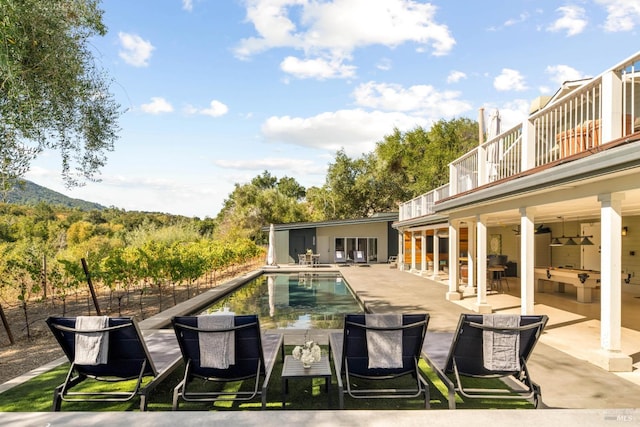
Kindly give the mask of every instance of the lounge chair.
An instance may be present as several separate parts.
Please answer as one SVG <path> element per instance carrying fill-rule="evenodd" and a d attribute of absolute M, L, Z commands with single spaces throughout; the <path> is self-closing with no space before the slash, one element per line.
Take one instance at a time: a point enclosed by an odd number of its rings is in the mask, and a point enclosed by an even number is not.
<path fill-rule="evenodd" d="M 536 407 L 540 407 L 542 403 L 540 386 L 532 381 L 527 366 L 527 362 L 548 320 L 547 315 L 497 315 L 461 314 L 455 333 L 437 332 L 427 333 L 423 350 L 423 357 L 447 387 L 448 393 L 449 409 L 455 409 L 455 392 L 467 398 L 498 399 L 530 399 Z M 501 378 L 505 384 L 505 388 L 464 388 L 463 380 L 466 376 L 478 379 Z M 497 339 L 506 341 L 499 341 L 501 348 L 491 350 L 490 344 L 495 345 Z M 487 326 L 484 316 L 490 316 L 494 326 Z M 516 326 L 495 326 L 513 322 Z M 512 350 L 506 350 L 505 344 L 512 346 Z M 496 354 L 501 355 L 502 359 L 494 358 Z"/>
<path fill-rule="evenodd" d="M 180 399 L 190 402 L 212 402 L 222 397 L 226 401 L 248 401 L 260 394 L 262 398 L 262 408 L 266 408 L 266 395 L 268 383 L 276 360 L 279 348 L 284 361 L 283 335 L 278 333 L 261 334 L 258 317 L 254 315 L 233 315 L 233 326 L 226 328 L 206 328 L 198 327 L 198 317 L 193 316 L 173 317 L 172 322 L 182 353 L 185 364 L 184 379 L 174 388 L 173 403 L 173 411 L 178 409 Z M 227 359 L 228 367 L 204 361 L 210 356 L 201 351 L 201 343 L 208 339 L 213 340 L 214 347 L 210 350 L 216 351 L 216 342 L 223 338 L 225 334 L 233 334 L 234 360 Z M 253 391 L 199 391 L 190 389 L 191 383 L 197 379 L 220 383 L 253 379 Z M 229 353 L 220 356 L 227 357 Z"/>
<path fill-rule="evenodd" d="M 335 254 L 334 259 L 334 263 L 337 264 L 346 264 L 347 260 L 346 260 L 344 251 L 336 251 Z"/>
<path fill-rule="evenodd" d="M 140 396 L 140 411 L 146 411 L 150 392 L 181 363 L 180 350 L 173 331 L 158 331 L 143 338 L 135 319 L 128 317 L 107 318 L 107 326 L 90 330 L 96 336 L 108 337 L 108 352 L 106 363 L 93 364 L 76 364 L 76 357 L 81 360 L 83 352 L 86 357 L 86 349 L 81 348 L 82 344 L 76 345 L 76 336 L 84 337 L 90 332 L 86 329 L 80 330 L 76 328 L 77 318 L 51 317 L 45 320 L 71 364 L 65 382 L 54 390 L 52 411 L 60 411 L 62 401 L 117 402 L 129 401 L 138 395 Z M 131 391 L 93 392 L 71 391 L 75 386 L 89 378 L 99 381 L 115 382 L 138 379 Z M 142 386 L 143 377 L 154 377 L 151 381 Z"/>
<path fill-rule="evenodd" d="M 429 319 L 429 314 L 403 314 L 395 316 L 396 326 L 372 326 L 372 324 L 384 324 L 391 325 L 395 322 L 388 323 L 389 314 L 382 318 L 378 315 L 360 315 L 350 314 L 345 316 L 344 332 L 331 333 L 329 337 L 330 348 L 337 379 L 340 409 L 344 408 L 344 393 L 356 399 L 383 398 L 415 398 L 424 394 L 425 408 L 429 408 L 429 387 L 426 379 L 419 373 L 418 364 Z M 409 375 L 416 381 L 414 386 L 402 385 L 403 388 L 382 388 L 364 389 L 360 388 L 359 379 L 370 380 L 380 380 L 382 385 L 394 385 L 394 380 Z M 385 347 L 398 351 L 393 354 L 386 353 Z M 343 377 L 346 384 L 346 391 L 343 383 Z M 390 348 L 384 345 L 391 343 Z"/>
<path fill-rule="evenodd" d="M 367 260 L 365 256 L 363 251 L 354 251 L 354 260 L 355 264 L 367 264 Z"/>

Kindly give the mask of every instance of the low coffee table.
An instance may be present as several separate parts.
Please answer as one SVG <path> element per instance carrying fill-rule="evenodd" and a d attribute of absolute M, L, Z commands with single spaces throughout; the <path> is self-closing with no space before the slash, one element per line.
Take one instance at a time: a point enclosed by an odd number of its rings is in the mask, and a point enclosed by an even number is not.
<path fill-rule="evenodd" d="M 331 397 L 329 391 L 329 387 L 332 375 L 328 356 L 324 355 L 321 357 L 320 361 L 313 363 L 310 368 L 304 368 L 299 360 L 295 359 L 290 355 L 284 357 L 285 358 L 282 370 L 282 390 L 283 396 L 282 401 L 283 405 L 283 409 L 286 409 L 286 397 L 288 393 L 288 383 L 289 379 L 302 379 L 307 378 L 311 379 L 316 378 L 324 378 L 325 384 L 325 391 L 328 395 L 329 407 L 331 403 Z"/>

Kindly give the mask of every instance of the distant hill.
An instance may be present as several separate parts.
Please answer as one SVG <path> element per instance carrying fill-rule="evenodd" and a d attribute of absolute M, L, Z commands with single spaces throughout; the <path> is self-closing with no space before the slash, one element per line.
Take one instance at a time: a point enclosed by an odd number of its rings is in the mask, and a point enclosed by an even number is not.
<path fill-rule="evenodd" d="M 79 199 L 71 198 L 42 186 L 36 184 L 30 181 L 24 180 L 24 185 L 20 188 L 14 188 L 8 194 L 8 203 L 18 204 L 33 205 L 43 202 L 47 204 L 81 209 L 86 211 L 91 210 L 103 210 L 105 207 L 97 203 L 90 202 Z"/>

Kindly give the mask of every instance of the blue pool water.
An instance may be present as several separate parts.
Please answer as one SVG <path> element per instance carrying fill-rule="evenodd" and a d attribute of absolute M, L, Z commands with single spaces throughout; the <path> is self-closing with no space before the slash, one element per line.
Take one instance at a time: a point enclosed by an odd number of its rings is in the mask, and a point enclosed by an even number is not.
<path fill-rule="evenodd" d="M 344 313 L 364 313 L 363 309 L 357 301 L 344 279 L 338 273 L 292 273 L 290 274 L 266 274 L 258 277 L 227 295 L 206 309 L 202 313 L 228 312 L 236 314 L 258 314 L 261 326 L 265 329 L 342 329 Z"/>

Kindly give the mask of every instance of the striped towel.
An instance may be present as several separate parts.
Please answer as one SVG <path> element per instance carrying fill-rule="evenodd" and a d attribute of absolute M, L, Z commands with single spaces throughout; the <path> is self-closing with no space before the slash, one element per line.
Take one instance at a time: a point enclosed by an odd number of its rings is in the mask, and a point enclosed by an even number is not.
<path fill-rule="evenodd" d="M 84 333 L 79 331 L 88 330 L 98 330 L 108 327 L 108 316 L 77 316 L 75 326 L 76 331 L 75 338 L 75 354 L 74 363 L 81 365 L 93 365 L 106 364 L 108 360 L 109 335 L 108 332 L 98 332 Z"/>
<path fill-rule="evenodd" d="M 383 331 L 367 330 L 366 334 L 368 357 L 368 368 L 383 368 L 387 369 L 400 368 L 403 366 L 402 355 L 402 330 Z M 369 314 L 365 315 L 365 326 L 384 327 L 396 327 L 402 325 L 402 314 Z"/>
<path fill-rule="evenodd" d="M 512 331 L 493 331 L 483 330 L 483 353 L 484 367 L 489 370 L 498 371 L 518 371 L 521 369 L 519 356 L 520 340 L 520 332 L 516 330 Z M 520 325 L 520 315 L 491 315 L 483 315 L 483 325 L 499 328 L 518 328 Z"/>
<path fill-rule="evenodd" d="M 207 368 L 226 369 L 231 365 L 235 364 L 235 333 L 232 331 L 221 333 L 208 333 L 202 332 L 198 333 L 200 357 L 200 365 Z M 198 328 L 206 330 L 222 330 L 232 328 L 235 324 L 233 315 L 205 315 L 197 317 L 197 322 Z"/>

